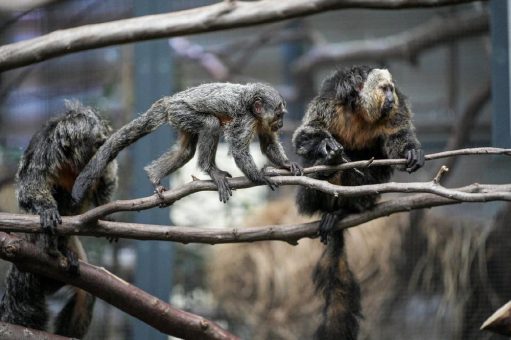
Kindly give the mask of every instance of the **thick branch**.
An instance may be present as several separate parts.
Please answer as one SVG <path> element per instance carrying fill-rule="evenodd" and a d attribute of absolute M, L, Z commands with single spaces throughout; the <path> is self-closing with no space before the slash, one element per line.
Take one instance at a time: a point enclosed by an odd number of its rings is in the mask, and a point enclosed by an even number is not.
<path fill-rule="evenodd" d="M 148 240 L 162 240 L 186 243 L 202 243 L 211 244 L 260 241 L 265 240 L 280 240 L 294 244 L 300 239 L 306 237 L 316 237 L 318 230 L 318 222 L 288 225 L 274 225 L 258 227 L 230 228 L 205 228 L 155 225 L 101 221 L 96 224 L 82 225 L 78 215 L 74 217 L 63 217 L 63 223 L 58 228 L 58 234 L 70 235 L 104 236 Z M 394 199 L 379 203 L 372 210 L 346 217 L 338 224 L 338 228 L 343 229 L 350 228 L 377 218 L 396 213 L 425 208 L 462 203 L 461 201 L 428 194 L 419 194 L 411 196 Z M 28 215 L 0 213 L 0 230 L 6 231 L 29 232 L 41 232 L 38 216 Z M 483 186 L 476 184 L 457 189 L 461 192 L 470 193 L 484 193 L 480 198 L 480 202 L 500 200 L 509 200 L 509 192 L 502 193 L 502 186 Z M 505 185 L 506 189 L 509 190 L 509 185 Z"/>
<path fill-rule="evenodd" d="M 310 71 L 314 68 L 334 63 L 363 60 L 368 61 L 379 61 L 389 58 L 398 58 L 412 60 L 423 50 L 455 40 L 487 32 L 489 28 L 489 18 L 486 12 L 474 12 L 447 18 L 438 17 L 413 29 L 388 37 L 349 42 L 316 47 L 297 60 L 293 68 L 299 73 L 305 73 Z"/>
<path fill-rule="evenodd" d="M 99 268 L 84 262 L 80 262 L 80 272 L 79 276 L 67 274 L 65 261 L 57 261 L 31 243 L 0 231 L 0 257 L 17 265 L 20 269 L 53 278 L 83 289 L 137 318 L 166 334 L 188 339 L 238 339 L 236 337 L 224 330 L 214 323 L 208 320 L 190 313 L 177 309 L 119 278 L 109 272 L 103 268 Z"/>
<path fill-rule="evenodd" d="M 200 33 L 286 20 L 291 18 L 300 17 L 337 9 L 358 8 L 393 9 L 417 7 L 432 7 L 468 3 L 476 0 L 346 0 L 342 1 L 332 0 L 262 0 L 257 2 L 247 1 L 226 1 L 216 4 L 199 8 L 171 13 L 145 16 L 140 17 L 84 26 L 53 32 L 40 37 L 11 44 L 0 47 L 0 72 L 38 62 L 62 55 L 84 50 L 144 40 Z"/>

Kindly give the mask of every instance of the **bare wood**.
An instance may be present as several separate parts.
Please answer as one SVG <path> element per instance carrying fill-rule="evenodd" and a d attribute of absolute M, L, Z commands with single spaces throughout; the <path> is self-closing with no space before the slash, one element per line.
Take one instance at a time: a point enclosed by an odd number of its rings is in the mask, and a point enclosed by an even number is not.
<path fill-rule="evenodd" d="M 15 263 L 18 268 L 55 279 L 83 289 L 166 334 L 187 339 L 239 339 L 218 326 L 214 322 L 190 313 L 180 310 L 132 285 L 109 272 L 105 269 L 80 261 L 80 275 L 69 275 L 65 269 L 67 264 L 64 258 L 57 261 L 31 243 L 6 233 L 0 232 L 0 258 Z"/>
<path fill-rule="evenodd" d="M 483 324 L 480 329 L 489 331 L 500 334 L 506 336 L 511 336 L 511 301 L 510 301 L 500 308 L 486 320 Z"/>
<path fill-rule="evenodd" d="M 63 223 L 57 229 L 58 233 L 64 235 L 75 235 L 104 236 L 145 240 L 163 240 L 185 243 L 200 243 L 213 244 L 270 240 L 280 240 L 295 244 L 299 239 L 307 237 L 317 237 L 319 223 L 315 222 L 300 224 L 236 228 L 204 228 L 142 224 L 102 221 L 92 224 L 83 225 L 79 216 L 62 217 Z M 338 225 L 339 230 L 356 226 L 374 219 L 396 213 L 425 208 L 463 203 L 461 201 L 428 194 L 420 194 L 386 201 L 377 204 L 372 210 L 346 217 Z M 29 232 L 34 233 L 41 232 L 38 216 L 29 215 L 0 213 L 0 230 L 12 232 Z M 510 186 L 473 184 L 456 190 L 466 193 L 482 193 L 479 197 L 481 202 L 501 200 L 510 200 L 509 194 Z M 502 192 L 505 188 L 506 192 Z"/>
<path fill-rule="evenodd" d="M 7 70 L 35 63 L 66 54 L 96 48 L 158 38 L 179 36 L 268 23 L 334 10 L 353 8 L 394 9 L 418 7 L 434 7 L 474 2 L 475 0 L 347 0 L 340 1 L 330 0 L 262 0 L 257 2 L 247 1 L 225 1 L 208 6 L 182 11 L 113 21 L 105 23 L 88 25 L 57 31 L 38 37 L 0 47 L 0 71 Z"/>
<path fill-rule="evenodd" d="M 414 60 L 420 52 L 431 47 L 466 37 L 489 32 L 489 19 L 487 13 L 478 11 L 447 18 L 435 18 L 430 21 L 415 28 L 395 35 L 382 38 L 371 39 L 320 46 L 312 49 L 296 61 L 294 67 L 299 74 L 309 72 L 314 68 L 335 63 L 354 61 L 380 61 L 388 58 Z"/>
<path fill-rule="evenodd" d="M 6 339 L 43 340 L 70 340 L 73 338 L 70 338 L 50 333 L 21 326 L 4 322 L 0 322 L 0 339 Z"/>

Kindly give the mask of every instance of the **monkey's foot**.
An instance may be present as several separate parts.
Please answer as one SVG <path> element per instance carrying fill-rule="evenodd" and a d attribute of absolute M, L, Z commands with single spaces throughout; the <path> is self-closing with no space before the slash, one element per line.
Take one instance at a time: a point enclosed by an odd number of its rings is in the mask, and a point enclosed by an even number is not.
<path fill-rule="evenodd" d="M 232 195 L 232 191 L 229 185 L 227 178 L 232 178 L 232 175 L 228 172 L 216 169 L 209 172 L 210 177 L 217 187 L 219 195 L 219 199 L 221 202 L 226 203 Z"/>
<path fill-rule="evenodd" d="M 263 176 L 260 181 L 261 184 L 265 184 L 269 186 L 272 191 L 274 191 L 279 185 L 275 182 L 274 181 L 271 177 Z"/>
<path fill-rule="evenodd" d="M 337 214 L 329 213 L 325 213 L 322 217 L 321 222 L 320 220 L 319 231 L 320 241 L 325 244 L 327 244 L 328 240 L 328 236 L 333 232 L 335 227 L 337 223 L 340 219 L 338 215 Z"/>
<path fill-rule="evenodd" d="M 44 233 L 51 235 L 54 235 L 56 232 L 57 225 L 62 223 L 61 217 L 59 212 L 58 212 L 57 208 L 49 208 L 40 212 L 40 223 Z"/>

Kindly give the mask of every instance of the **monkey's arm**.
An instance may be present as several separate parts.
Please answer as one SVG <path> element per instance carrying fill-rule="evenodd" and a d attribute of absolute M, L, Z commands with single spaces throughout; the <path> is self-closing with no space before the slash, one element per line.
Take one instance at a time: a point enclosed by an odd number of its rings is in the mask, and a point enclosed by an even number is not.
<path fill-rule="evenodd" d="M 407 124 L 401 129 L 388 137 L 385 144 L 385 148 L 389 158 L 407 158 L 407 164 L 398 169 L 402 171 L 414 172 L 423 166 L 425 162 L 424 153 L 418 140 L 411 122 L 407 122 Z"/>
<path fill-rule="evenodd" d="M 279 167 L 287 169 L 291 171 L 295 175 L 303 175 L 303 169 L 300 165 L 295 162 L 291 162 L 287 157 L 282 146 L 279 141 L 277 134 L 273 133 L 260 133 L 259 136 L 260 145 L 262 153 L 266 155 L 270 161 Z"/>
<path fill-rule="evenodd" d="M 34 214 L 38 214 L 40 217 L 40 224 L 44 231 L 49 233 L 53 233 L 58 224 L 62 223 L 57 203 L 52 194 L 51 182 L 45 178 L 39 178 L 39 175 L 22 173 L 17 178 L 18 184 L 17 195 L 18 203 L 21 208 Z"/>
<path fill-rule="evenodd" d="M 304 124 L 296 130 L 293 136 L 293 144 L 297 154 L 307 159 L 319 164 L 318 161 L 322 164 L 331 164 L 342 163 L 343 149 L 342 145 L 336 140 L 326 128 L 326 127 Z"/>
<path fill-rule="evenodd" d="M 250 123 L 252 122 L 246 120 L 244 121 L 239 120 L 225 130 L 225 136 L 228 143 L 229 143 L 231 152 L 237 166 L 245 175 L 250 180 L 255 183 L 268 184 L 273 191 L 277 185 L 269 178 L 259 171 L 250 153 L 249 148 L 255 129 Z"/>

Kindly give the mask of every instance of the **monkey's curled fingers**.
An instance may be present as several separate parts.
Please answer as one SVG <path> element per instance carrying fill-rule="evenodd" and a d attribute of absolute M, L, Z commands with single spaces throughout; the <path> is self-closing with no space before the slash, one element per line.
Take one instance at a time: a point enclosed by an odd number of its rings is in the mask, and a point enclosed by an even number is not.
<path fill-rule="evenodd" d="M 406 171 L 410 173 L 415 171 L 422 167 L 424 165 L 425 161 L 425 155 L 422 149 L 413 149 L 406 151 L 406 154 L 405 154 L 407 162 L 406 165 Z"/>
<path fill-rule="evenodd" d="M 297 163 L 295 162 L 290 162 L 287 167 L 291 173 L 295 176 L 302 176 L 303 174 L 303 167 Z"/>
<path fill-rule="evenodd" d="M 225 171 L 220 170 L 210 171 L 210 176 L 217 187 L 219 195 L 219 200 L 224 203 L 228 201 L 230 196 L 232 196 L 232 191 L 227 180 L 227 178 L 232 178 L 231 174 Z"/>
<path fill-rule="evenodd" d="M 322 217 L 321 222 L 320 220 L 319 231 L 320 241 L 325 244 L 327 244 L 328 238 L 332 231 L 336 225 L 339 219 L 337 215 L 335 214 L 329 213 L 325 213 Z"/>
<path fill-rule="evenodd" d="M 330 160 L 342 155 L 344 150 L 343 146 L 336 141 L 335 139 L 331 138 L 326 138 L 321 141 L 321 142 L 319 146 L 319 150 L 325 159 Z"/>
<path fill-rule="evenodd" d="M 57 225 L 62 223 L 61 217 L 59 212 L 58 212 L 57 208 L 49 208 L 40 212 L 40 223 L 42 228 L 44 232 L 51 235 L 55 234 Z"/>

